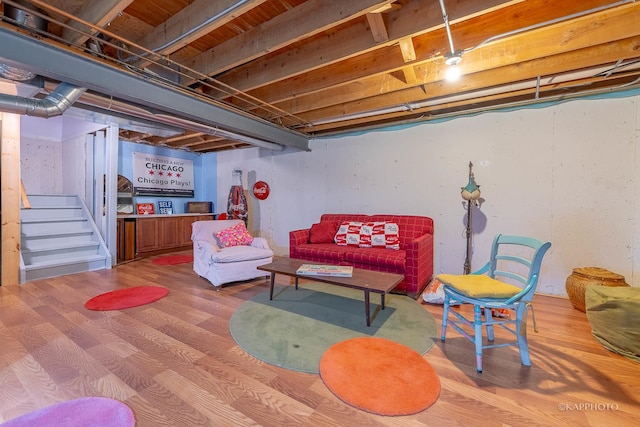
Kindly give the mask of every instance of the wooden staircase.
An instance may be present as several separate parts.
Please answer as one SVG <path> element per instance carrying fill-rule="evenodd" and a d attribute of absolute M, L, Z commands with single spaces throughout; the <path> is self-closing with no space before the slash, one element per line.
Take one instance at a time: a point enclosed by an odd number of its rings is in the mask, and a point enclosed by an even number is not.
<path fill-rule="evenodd" d="M 21 252 L 20 283 L 81 272 L 111 268 L 111 255 L 82 199 L 74 195 L 29 195 L 30 208 L 24 206 L 21 210 Z"/>

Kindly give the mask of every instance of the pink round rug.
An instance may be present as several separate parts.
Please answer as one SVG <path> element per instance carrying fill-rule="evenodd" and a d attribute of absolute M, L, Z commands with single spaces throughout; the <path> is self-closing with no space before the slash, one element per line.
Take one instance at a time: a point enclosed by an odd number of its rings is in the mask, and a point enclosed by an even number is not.
<path fill-rule="evenodd" d="M 101 397 L 86 397 L 56 404 L 18 417 L 1 424 L 0 427 L 75 427 L 80 426 L 103 427 L 128 427 L 135 426 L 135 417 L 132 410 L 125 404 L 117 400 Z"/>

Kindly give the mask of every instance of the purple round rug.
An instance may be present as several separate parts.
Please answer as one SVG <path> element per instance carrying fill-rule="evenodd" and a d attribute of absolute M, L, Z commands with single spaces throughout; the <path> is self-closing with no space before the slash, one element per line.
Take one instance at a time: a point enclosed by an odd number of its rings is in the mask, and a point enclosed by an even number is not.
<path fill-rule="evenodd" d="M 103 427 L 130 427 L 135 426 L 135 417 L 131 409 L 125 404 L 117 400 L 101 397 L 86 397 L 64 402 L 40 409 L 5 422 L 0 427 L 65 427 L 80 426 Z"/>

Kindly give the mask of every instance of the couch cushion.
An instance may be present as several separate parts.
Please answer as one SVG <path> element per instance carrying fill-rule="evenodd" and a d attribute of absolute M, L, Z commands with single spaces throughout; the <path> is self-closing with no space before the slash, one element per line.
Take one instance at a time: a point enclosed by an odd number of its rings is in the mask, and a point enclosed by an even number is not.
<path fill-rule="evenodd" d="M 321 221 L 320 223 L 314 224 L 310 227 L 309 243 L 333 243 L 335 235 L 338 229 L 339 225 L 338 221 Z"/>
<path fill-rule="evenodd" d="M 338 264 L 343 260 L 344 254 L 349 247 L 345 246 L 338 246 L 333 243 L 326 244 L 306 244 L 295 246 L 295 252 L 292 257 L 320 262 L 325 262 L 329 264 Z"/>
<path fill-rule="evenodd" d="M 382 266 L 387 267 L 383 270 L 390 268 L 394 271 L 405 271 L 406 251 L 402 250 L 391 250 L 376 248 L 360 248 L 356 249 L 352 248 L 347 248 L 350 249 L 344 252 L 344 261 L 355 266 L 361 265 Z"/>
<path fill-rule="evenodd" d="M 273 253 L 270 249 L 258 248 L 251 246 L 233 246 L 231 247 L 226 247 L 215 253 L 211 257 L 211 262 L 224 263 L 230 263 L 255 260 L 273 257 Z"/>
<path fill-rule="evenodd" d="M 516 286 L 497 280 L 485 275 L 466 275 L 440 274 L 435 277 L 440 282 L 453 288 L 458 292 L 470 298 L 511 298 L 523 290 Z"/>

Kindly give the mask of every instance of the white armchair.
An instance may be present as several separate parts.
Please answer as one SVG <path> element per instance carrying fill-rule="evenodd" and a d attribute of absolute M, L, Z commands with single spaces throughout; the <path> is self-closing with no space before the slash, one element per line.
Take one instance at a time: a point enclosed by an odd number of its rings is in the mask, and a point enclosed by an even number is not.
<path fill-rule="evenodd" d="M 269 273 L 257 269 L 258 266 L 273 262 L 273 252 L 270 248 L 266 239 L 259 237 L 254 237 L 250 246 L 243 246 L 219 247 L 218 242 L 215 237 L 214 233 L 239 224 L 242 220 L 210 220 L 193 222 L 191 238 L 193 242 L 194 270 L 198 275 L 206 279 L 219 289 L 223 284 L 238 281 L 248 280 L 269 275 Z"/>

